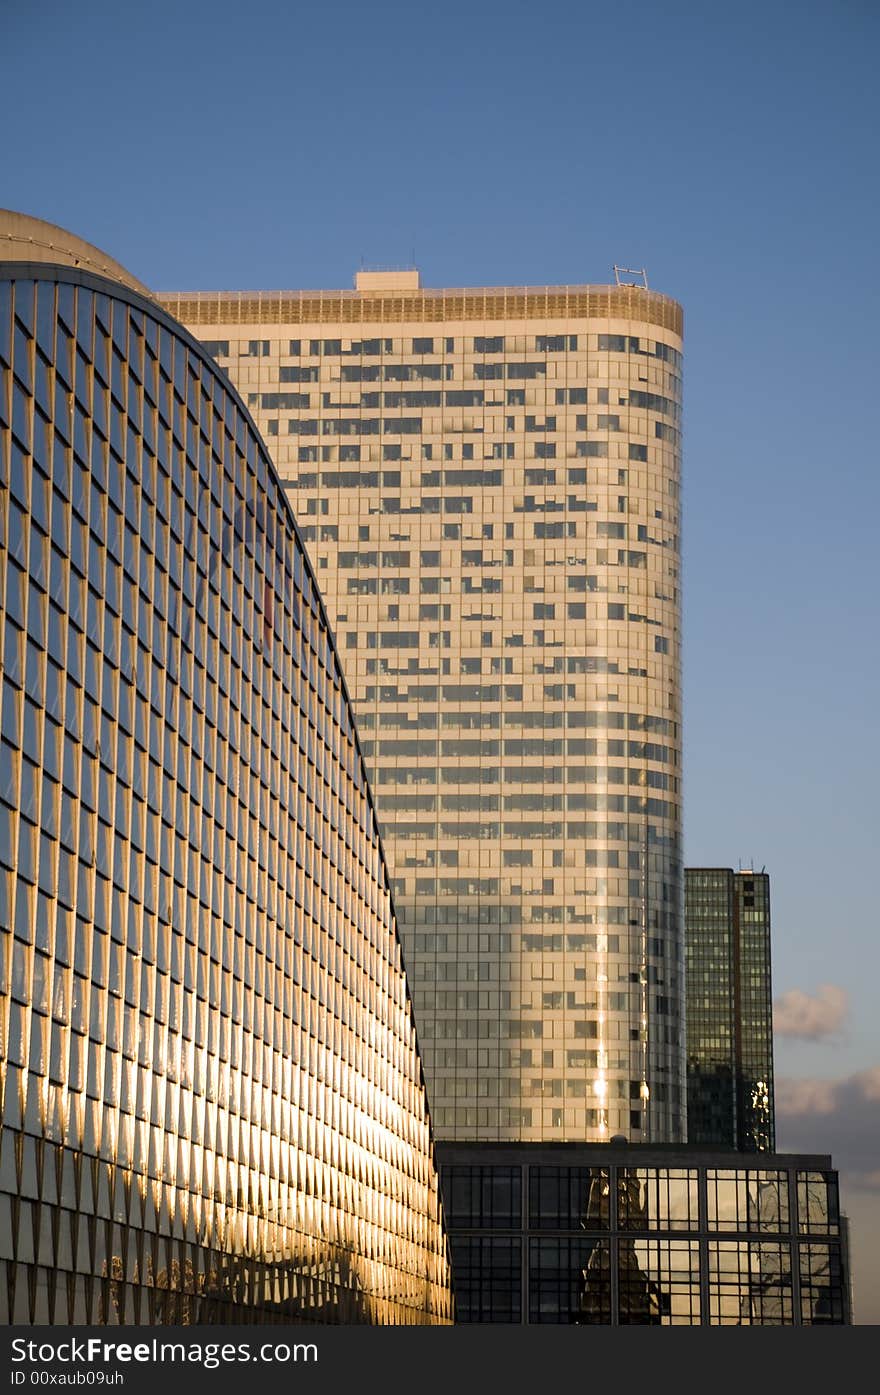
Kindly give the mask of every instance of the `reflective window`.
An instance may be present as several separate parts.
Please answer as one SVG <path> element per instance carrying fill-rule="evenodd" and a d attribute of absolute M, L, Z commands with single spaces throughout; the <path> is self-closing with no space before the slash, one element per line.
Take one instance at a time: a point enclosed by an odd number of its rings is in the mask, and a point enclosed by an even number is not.
<path fill-rule="evenodd" d="M 696 1230 L 698 1226 L 698 1196 L 697 1173 L 696 1169 L 632 1168 L 617 1168 L 618 1223 L 621 1229 L 636 1230 Z"/>
<path fill-rule="evenodd" d="M 462 1322 L 521 1323 L 522 1273 L 521 1241 L 516 1238 L 458 1236 L 452 1246 L 456 1299 L 456 1320 Z"/>
<path fill-rule="evenodd" d="M 531 1241 L 529 1247 L 529 1323 L 575 1324 L 579 1325 L 608 1324 L 611 1320 L 611 1274 L 609 1242 L 604 1240 L 565 1238 L 556 1239 L 544 1238 Z"/>
<path fill-rule="evenodd" d="M 696 1325 L 701 1321 L 699 1249 L 696 1241 L 666 1240 L 637 1240 L 626 1237 L 618 1242 L 618 1322 L 622 1325 Z"/>
<path fill-rule="evenodd" d="M 531 1227 L 541 1229 L 568 1229 L 579 1226 L 589 1229 L 607 1229 L 609 1222 L 609 1169 L 554 1167 L 544 1166 L 530 1168 L 529 1199 L 529 1218 Z"/>
<path fill-rule="evenodd" d="M 443 1190 L 447 1223 L 463 1227 L 475 1226 L 481 1229 L 506 1228 L 518 1228 L 522 1221 L 522 1181 L 520 1168 L 485 1167 L 448 1167 L 443 1174 Z"/>
<path fill-rule="evenodd" d="M 788 1245 L 767 1241 L 710 1241 L 708 1248 L 709 1321 L 715 1325 L 776 1325 L 793 1323 L 791 1257 Z"/>
<path fill-rule="evenodd" d="M 805 1325 L 826 1324 L 840 1324 L 848 1320 L 845 1306 L 846 1284 L 842 1271 L 840 1248 L 836 1245 L 812 1242 L 800 1244 L 800 1281 L 802 1320 Z"/>
<path fill-rule="evenodd" d="M 817 1172 L 798 1172 L 797 1179 L 798 1229 L 805 1234 L 837 1234 L 839 1227 L 838 1187 L 836 1175 Z"/>
<path fill-rule="evenodd" d="M 709 1169 L 707 1176 L 708 1223 L 711 1229 L 722 1231 L 750 1230 L 757 1231 L 779 1231 L 789 1228 L 788 1178 L 786 1172 L 776 1171 Z"/>

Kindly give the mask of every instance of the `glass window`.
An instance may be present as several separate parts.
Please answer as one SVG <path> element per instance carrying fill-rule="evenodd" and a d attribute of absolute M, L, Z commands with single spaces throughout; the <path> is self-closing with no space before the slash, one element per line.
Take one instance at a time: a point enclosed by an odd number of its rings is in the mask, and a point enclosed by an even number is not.
<path fill-rule="evenodd" d="M 563 1237 L 532 1239 L 529 1245 L 529 1322 L 536 1324 L 608 1325 L 611 1321 L 611 1274 L 609 1241 L 605 1240 Z"/>
<path fill-rule="evenodd" d="M 609 1223 L 609 1173 L 607 1168 L 583 1168 L 534 1166 L 530 1169 L 529 1188 L 529 1224 L 534 1229 L 607 1228 Z"/>
<path fill-rule="evenodd" d="M 708 1223 L 710 1230 L 726 1231 L 747 1230 L 772 1232 L 787 1229 L 789 1222 L 788 1185 L 787 1173 L 780 1171 L 709 1169 L 707 1175 Z"/>
<path fill-rule="evenodd" d="M 701 1315 L 699 1246 L 697 1241 L 665 1240 L 638 1240 L 622 1236 L 618 1245 L 618 1320 L 621 1325 L 699 1325 Z"/>
<path fill-rule="evenodd" d="M 834 1323 L 841 1324 L 849 1320 L 846 1308 L 846 1284 L 842 1269 L 840 1247 L 835 1244 L 824 1244 L 813 1241 L 809 1243 L 802 1243 L 799 1248 L 802 1322 L 806 1325 Z"/>
<path fill-rule="evenodd" d="M 624 1230 L 697 1230 L 698 1224 L 697 1169 L 617 1168 L 618 1224 Z"/>
<path fill-rule="evenodd" d="M 838 1188 L 836 1175 L 817 1172 L 797 1172 L 798 1207 L 798 1228 L 801 1233 L 837 1234 L 839 1227 Z"/>
<path fill-rule="evenodd" d="M 506 1238 L 498 1237 L 454 1236 L 451 1241 L 456 1297 L 456 1320 L 463 1323 L 521 1323 L 522 1279 L 521 1241 L 518 1237 Z"/>
<path fill-rule="evenodd" d="M 783 1325 L 793 1323 L 793 1304 L 790 1248 L 787 1244 L 768 1241 L 710 1241 L 708 1247 L 709 1322 L 714 1325 Z"/>
<path fill-rule="evenodd" d="M 441 1177 L 448 1225 L 461 1228 L 518 1228 L 521 1224 L 521 1168 L 446 1165 L 442 1170 Z"/>

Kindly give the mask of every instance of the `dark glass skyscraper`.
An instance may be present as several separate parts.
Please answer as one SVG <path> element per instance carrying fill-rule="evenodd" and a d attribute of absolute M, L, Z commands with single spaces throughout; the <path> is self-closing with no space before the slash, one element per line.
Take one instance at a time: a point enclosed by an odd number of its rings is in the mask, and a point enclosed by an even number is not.
<path fill-rule="evenodd" d="M 769 878 L 765 871 L 689 868 L 685 872 L 686 979 L 686 1020 L 689 1142 L 701 1145 L 724 1144 L 746 1151 L 771 1151 L 775 1148 Z"/>
<path fill-rule="evenodd" d="M 423 1077 L 382 846 L 334 640 L 287 498 L 241 399 L 202 347 L 97 250 L 42 222 L 0 213 L 0 489 L 0 1044 L 3 1054 L 0 1142 L 0 1320 L 14 1323 L 449 1322 L 449 1271 Z"/>

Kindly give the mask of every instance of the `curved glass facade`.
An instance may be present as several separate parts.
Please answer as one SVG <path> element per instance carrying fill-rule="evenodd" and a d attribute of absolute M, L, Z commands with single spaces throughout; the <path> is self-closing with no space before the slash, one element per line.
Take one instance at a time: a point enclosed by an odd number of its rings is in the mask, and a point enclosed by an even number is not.
<path fill-rule="evenodd" d="M 13 1323 L 444 1322 L 451 1319 L 449 1272 L 423 1078 L 382 848 L 338 660 L 315 583 L 282 488 L 240 399 L 204 352 L 155 304 L 113 282 L 62 266 L 0 266 L 0 620 L 2 715 L 0 750 L 0 1038 L 4 1054 L 0 1181 L 0 1319 Z"/>

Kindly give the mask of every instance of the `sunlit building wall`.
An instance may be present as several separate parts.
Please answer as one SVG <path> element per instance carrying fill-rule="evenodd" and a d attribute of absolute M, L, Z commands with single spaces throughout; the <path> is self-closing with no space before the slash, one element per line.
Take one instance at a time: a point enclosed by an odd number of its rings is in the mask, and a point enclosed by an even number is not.
<path fill-rule="evenodd" d="M 684 1091 L 680 845 L 679 507 L 682 317 L 677 303 L 640 285 L 423 290 L 416 272 L 358 274 L 354 291 L 183 294 L 160 297 L 229 372 L 254 414 L 293 502 L 327 605 L 351 691 L 392 874 L 437 1135 L 464 1139 L 606 1139 L 616 1131 L 641 1141 L 683 1138 Z"/>
<path fill-rule="evenodd" d="M 775 1146 L 775 1129 L 769 877 L 765 872 L 719 868 L 686 868 L 685 873 L 686 1018 L 688 1114 L 688 1141 L 700 1145 L 722 1144 L 746 1151 L 772 1151 Z"/>
<path fill-rule="evenodd" d="M 740 1326 L 847 1324 L 852 1321 L 845 1223 L 839 1212 L 838 1179 L 829 1156 L 773 1154 L 750 1158 L 725 1150 L 626 1145 L 614 1140 L 605 1146 L 438 1144 L 444 1203 L 452 1249 L 458 1323 L 565 1325 Z"/>
<path fill-rule="evenodd" d="M 0 215 L 0 287 L 0 1040 L 3 1056 L 0 1144 L 0 1319 L 14 1323 L 449 1322 L 451 1314 L 448 1264 L 422 1071 L 382 847 L 336 649 L 287 497 L 239 396 L 203 349 L 149 297 L 121 280 L 96 250 L 39 221 Z"/>

